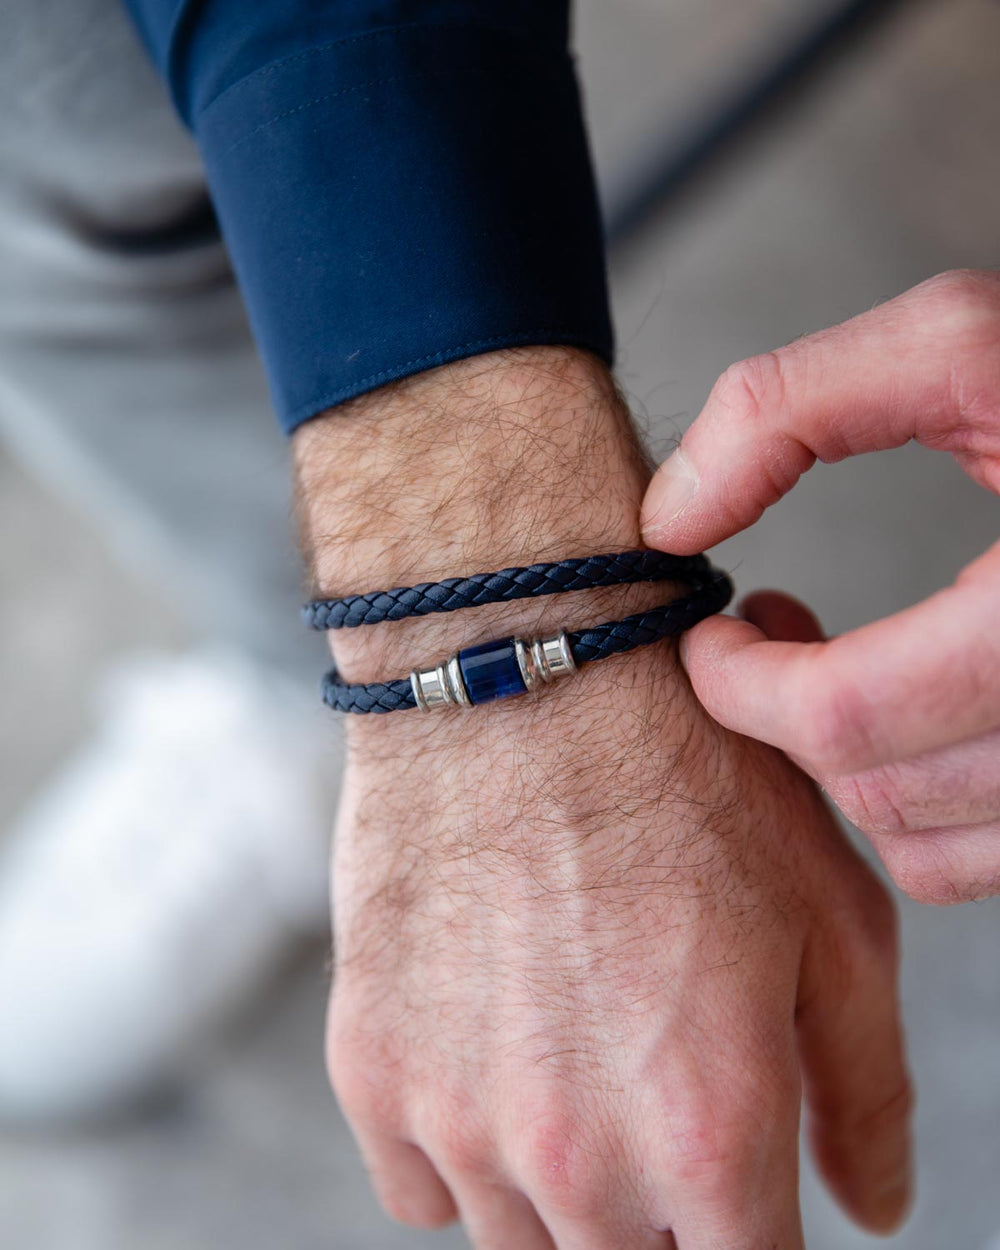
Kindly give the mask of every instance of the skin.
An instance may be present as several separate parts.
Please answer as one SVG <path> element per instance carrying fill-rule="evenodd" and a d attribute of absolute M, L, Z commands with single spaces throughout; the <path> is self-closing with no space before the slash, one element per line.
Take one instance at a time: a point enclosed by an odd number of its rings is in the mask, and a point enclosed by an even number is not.
<path fill-rule="evenodd" d="M 776 592 L 752 596 L 743 607 L 744 620 L 719 617 L 699 625 L 684 641 L 683 660 L 698 697 L 721 725 L 780 747 L 821 784 L 847 817 L 868 835 L 897 884 L 916 899 L 936 903 L 962 902 L 1000 893 L 1000 542 L 961 571 L 953 584 L 915 607 L 827 642 L 808 609 Z M 735 365 L 720 378 L 701 414 L 651 483 L 643 504 L 643 536 L 649 545 L 680 553 L 700 551 L 750 525 L 818 459 L 826 463 L 915 441 L 951 455 L 976 482 L 1000 494 L 1000 274 L 961 270 L 939 276 L 870 312 L 769 354 Z"/>
<path fill-rule="evenodd" d="M 700 709 L 670 645 L 660 644 L 594 665 L 541 693 L 482 708 L 347 718 L 347 761 L 334 855 L 335 975 L 328 1020 L 328 1070 L 386 1212 L 411 1225 L 434 1228 L 460 1216 L 477 1250 L 654 1250 L 799 1250 L 797 1135 L 804 1088 L 815 1154 L 834 1192 L 858 1221 L 883 1232 L 897 1225 L 909 1200 L 909 1091 L 897 1008 L 895 916 L 886 893 L 842 837 L 812 782 L 774 750 L 724 730 Z M 585 353 L 551 348 L 496 353 L 423 374 L 303 426 L 295 438 L 303 532 L 318 588 L 327 593 L 375 589 L 464 572 L 637 545 L 639 505 L 650 474 L 606 368 Z M 608 620 L 674 593 L 668 586 L 598 590 L 332 634 L 337 664 L 350 680 L 382 680 L 486 638 Z"/>

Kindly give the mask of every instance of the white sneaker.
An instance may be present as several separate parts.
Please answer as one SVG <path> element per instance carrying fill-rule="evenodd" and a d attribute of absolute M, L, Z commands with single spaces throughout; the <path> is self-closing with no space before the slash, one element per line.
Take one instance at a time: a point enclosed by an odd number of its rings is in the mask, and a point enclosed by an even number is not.
<path fill-rule="evenodd" d="M 193 1046 L 214 1024 L 246 1002 L 296 939 L 327 924 L 327 847 L 335 803 L 338 737 L 324 708 L 239 656 L 203 653 L 184 657 L 146 656 L 122 665 L 105 685 L 100 730 L 0 843 L 0 1117 L 9 1121 L 90 1117 L 118 1109 L 181 1074 Z"/>

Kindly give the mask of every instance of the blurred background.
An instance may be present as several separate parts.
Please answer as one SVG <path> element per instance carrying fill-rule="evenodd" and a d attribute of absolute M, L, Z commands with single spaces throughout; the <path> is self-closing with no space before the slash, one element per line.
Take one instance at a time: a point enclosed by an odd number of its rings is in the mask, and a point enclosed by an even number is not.
<path fill-rule="evenodd" d="M 95 995 L 59 914 L 79 906 L 112 833 L 103 825 L 54 877 L 43 941 L 37 915 L 5 919 L 13 890 L 0 884 L 0 1085 L 0 1112 L 15 1126 L 0 1136 L 0 1244 L 23 1250 L 253 1250 L 276 1246 L 361 1250 L 464 1245 L 459 1231 L 424 1235 L 390 1224 L 371 1198 L 348 1131 L 327 1091 L 320 1052 L 328 974 L 319 901 L 304 882 L 321 878 L 322 848 L 311 844 L 285 882 L 260 888 L 274 921 L 266 934 L 227 896 L 186 897 L 182 883 L 224 870 L 196 859 L 211 834 L 204 823 L 178 839 L 189 855 L 148 901 L 156 851 L 108 846 L 114 879 L 95 886 L 104 954 L 143 980 L 166 960 L 168 983 L 181 995 L 212 962 L 217 926 L 249 957 L 226 953 L 181 1035 L 164 1039 L 137 1025 L 126 995 L 111 1006 L 114 1033 L 94 1031 L 86 1016 Z M 623 382 L 660 458 L 728 363 L 850 316 L 944 269 L 1000 264 L 1000 6 L 992 0 L 909 0 L 808 75 L 808 84 L 724 156 L 623 232 L 610 256 Z M 94 457 L 52 451 L 56 443 L 12 433 L 0 455 L 0 641 L 5 685 L 0 707 L 0 854 L 15 864 L 8 877 L 39 875 L 52 826 L 96 787 L 121 817 L 135 797 L 107 791 L 101 770 L 151 734 L 183 755 L 192 702 L 207 733 L 223 744 L 261 701 L 276 698 L 332 756 L 337 732 L 317 708 L 299 715 L 300 673 L 319 673 L 318 656 L 289 631 L 289 665 L 248 663 L 240 650 L 209 654 L 201 648 L 196 578 L 181 577 L 150 516 Z M 717 552 L 743 589 L 784 586 L 811 603 L 829 630 L 841 631 L 909 604 L 943 584 L 998 536 L 1000 505 L 945 459 L 912 447 L 830 469 L 819 467 L 751 532 Z M 909 1224 L 890 1244 L 905 1250 L 998 1250 L 1000 1239 L 1000 901 L 941 911 L 902 901 L 905 1009 L 918 1092 L 919 1200 Z M 579 0 L 576 36 L 603 196 L 613 219 L 658 162 L 814 20 L 838 6 L 824 0 Z M 49 1092 L 24 1055 L 44 1049 L 17 1004 L 27 978 L 40 994 L 62 973 L 77 994 L 62 1039 L 80 1085 Z M 96 1081 L 128 1107 L 130 1091 L 114 1049 L 139 1029 L 134 1049 L 151 1064 L 176 1049 L 143 1106 L 70 1131 L 51 1122 L 60 1097 L 85 1110 Z M 810 1250 L 848 1250 L 874 1243 L 839 1216 L 806 1167 L 804 1197 Z M 209 468 L 235 493 L 284 473 L 281 440 L 269 433 L 252 458 L 219 455 Z M 165 769 L 154 779 L 161 796 L 147 822 L 183 825 L 187 816 L 171 785 L 212 786 L 201 774 Z M 252 769 L 258 810 L 288 812 L 286 793 L 303 785 L 279 765 Z M 301 822 L 323 828 L 329 816 L 318 762 Z M 166 958 L 154 952 L 164 911 L 191 917 Z M 240 896 L 281 854 L 263 831 Z M 178 692 L 178 712 L 149 720 L 165 684 Z M 110 511 L 130 541 L 109 546 L 104 529 Z M 268 760 L 271 743 L 253 741 L 243 755 Z M 294 588 L 275 595 L 294 620 Z M 227 796 L 211 794 L 225 818 L 234 823 Z M 35 800 L 59 776 L 57 799 Z M 267 523 L 285 524 L 280 497 Z M 285 532 L 270 541 L 290 561 Z M 0 377 L 0 431 L 7 392 Z M 141 1006 L 155 1020 L 163 1002 Z"/>

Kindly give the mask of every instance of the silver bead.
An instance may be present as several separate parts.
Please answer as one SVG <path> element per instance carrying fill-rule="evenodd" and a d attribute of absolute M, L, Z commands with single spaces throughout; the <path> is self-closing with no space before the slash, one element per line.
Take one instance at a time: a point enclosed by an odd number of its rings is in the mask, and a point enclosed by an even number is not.
<path fill-rule="evenodd" d="M 413 670 L 410 675 L 411 686 L 417 706 L 425 713 L 436 707 L 451 705 L 471 707 L 472 704 L 462 678 L 457 654 L 445 662 L 433 668 L 425 670 Z"/>
<path fill-rule="evenodd" d="M 550 683 L 558 677 L 567 675 L 577 670 L 577 666 L 571 652 L 565 631 L 561 631 L 558 635 L 534 641 L 531 645 L 531 656 L 534 668 L 543 682 Z"/>
<path fill-rule="evenodd" d="M 544 684 L 549 684 L 557 678 L 576 671 L 577 666 L 573 658 L 565 631 L 561 631 L 558 635 L 526 643 L 519 638 L 514 639 L 515 655 L 527 690 L 531 691 Z"/>

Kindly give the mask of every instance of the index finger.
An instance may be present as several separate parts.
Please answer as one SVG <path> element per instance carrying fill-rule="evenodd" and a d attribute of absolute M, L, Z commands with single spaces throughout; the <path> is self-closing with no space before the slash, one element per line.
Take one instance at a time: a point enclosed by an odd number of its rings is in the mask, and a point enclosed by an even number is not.
<path fill-rule="evenodd" d="M 832 775 L 849 774 L 965 740 L 1000 725 L 1000 542 L 961 574 L 955 584 L 912 608 L 824 643 L 771 642 L 751 624 L 728 617 L 712 617 L 687 634 L 681 651 L 693 688 L 711 715 L 728 728 L 779 747 Z"/>
<path fill-rule="evenodd" d="M 658 470 L 647 491 L 642 510 L 643 535 L 649 546 L 681 554 L 702 551 L 752 524 L 819 459 L 828 464 L 867 452 L 898 447 L 912 439 L 961 455 L 963 466 L 982 483 L 1000 492 L 1000 276 L 991 273 L 957 272 L 942 275 L 863 315 L 772 352 L 737 364 L 723 374 L 676 452 Z"/>

